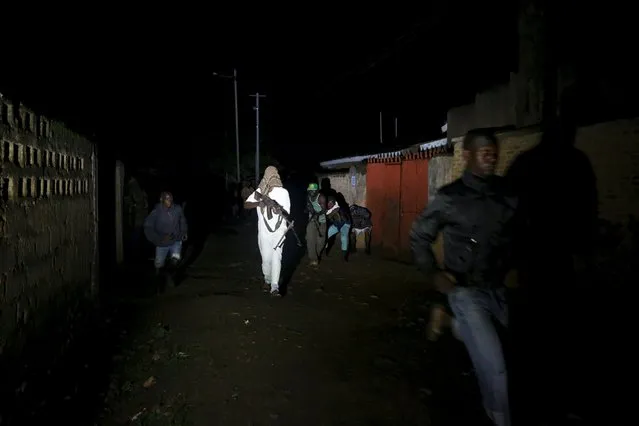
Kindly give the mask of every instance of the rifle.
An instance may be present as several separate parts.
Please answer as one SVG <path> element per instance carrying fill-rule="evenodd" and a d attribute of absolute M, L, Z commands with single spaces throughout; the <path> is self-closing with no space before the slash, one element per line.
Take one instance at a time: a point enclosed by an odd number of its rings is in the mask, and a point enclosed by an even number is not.
<path fill-rule="evenodd" d="M 309 222 L 314 222 L 319 237 L 321 238 L 322 234 L 320 230 L 319 217 L 321 215 L 326 213 L 322 210 L 318 212 L 316 211 L 315 210 L 312 204 L 308 198 L 307 199 L 307 211 L 311 214 L 309 218 Z"/>
<path fill-rule="evenodd" d="M 319 215 L 323 213 L 321 212 L 314 212 L 309 219 L 309 221 L 312 221 L 315 225 L 318 235 L 318 237 L 322 238 L 323 236 L 323 234 L 321 233 L 319 221 Z"/>
<path fill-rule="evenodd" d="M 302 244 L 294 228 L 294 220 L 291 219 L 289 213 L 284 210 L 277 202 L 273 200 L 268 196 L 256 191 L 255 193 L 255 197 L 258 202 L 263 202 L 266 207 L 271 211 L 281 216 L 285 220 L 287 224 L 287 228 L 282 237 L 278 242 L 274 249 L 275 250 L 279 248 L 283 245 L 286 234 L 291 231 L 295 238 L 298 246 L 301 248 Z"/>
<path fill-rule="evenodd" d="M 315 211 L 313 204 L 309 197 L 307 197 L 306 202 L 306 210 L 310 213 L 309 222 L 314 222 L 319 237 L 322 238 L 323 236 L 320 230 L 319 216 L 324 214 L 326 214 L 326 210 L 322 207 L 322 203 L 320 201 L 320 211 Z M 318 201 L 322 196 L 321 193 L 318 197 Z"/>

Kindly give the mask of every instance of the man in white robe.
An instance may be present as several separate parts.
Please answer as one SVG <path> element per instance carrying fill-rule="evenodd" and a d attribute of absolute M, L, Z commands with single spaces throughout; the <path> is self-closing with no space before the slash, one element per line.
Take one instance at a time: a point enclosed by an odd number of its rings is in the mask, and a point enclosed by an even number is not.
<path fill-rule="evenodd" d="M 262 271 L 264 276 L 265 290 L 275 297 L 279 296 L 279 286 L 282 258 L 283 243 L 288 226 L 284 216 L 290 214 L 290 199 L 288 191 L 283 186 L 278 171 L 274 166 L 268 166 L 258 187 L 245 201 L 243 206 L 247 209 L 257 208 L 258 222 L 258 244 L 262 260 Z M 280 209 L 285 213 L 280 215 Z M 267 200 L 266 197 L 272 201 Z"/>

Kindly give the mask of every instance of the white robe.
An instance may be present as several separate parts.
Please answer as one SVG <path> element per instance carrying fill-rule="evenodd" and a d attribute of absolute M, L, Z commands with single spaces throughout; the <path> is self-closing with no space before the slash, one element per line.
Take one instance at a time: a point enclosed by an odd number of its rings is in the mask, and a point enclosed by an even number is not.
<path fill-rule="evenodd" d="M 274 229 L 281 215 L 274 214 L 270 220 L 262 214 L 262 209 L 257 207 L 258 223 L 258 244 L 262 260 L 262 270 L 265 282 L 270 285 L 272 291 L 278 290 L 281 270 L 282 252 L 283 245 L 278 248 L 275 248 L 278 243 L 286 232 L 287 224 L 284 219 L 277 230 L 270 232 L 265 223 L 266 219 L 270 228 Z M 290 199 L 288 191 L 281 187 L 274 187 L 268 195 L 271 199 L 279 204 L 284 210 L 290 214 Z M 261 192 L 259 188 L 244 201 L 253 203 L 258 201 L 255 197 L 255 192 Z"/>

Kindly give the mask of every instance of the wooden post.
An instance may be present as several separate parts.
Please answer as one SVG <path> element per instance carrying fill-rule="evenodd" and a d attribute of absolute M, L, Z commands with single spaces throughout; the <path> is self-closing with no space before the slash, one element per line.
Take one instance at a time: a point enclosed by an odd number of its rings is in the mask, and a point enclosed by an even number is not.
<path fill-rule="evenodd" d="M 116 161 L 115 176 L 115 234 L 116 262 L 118 265 L 123 263 L 124 259 L 123 234 L 123 203 L 124 181 L 124 164 L 120 161 Z"/>

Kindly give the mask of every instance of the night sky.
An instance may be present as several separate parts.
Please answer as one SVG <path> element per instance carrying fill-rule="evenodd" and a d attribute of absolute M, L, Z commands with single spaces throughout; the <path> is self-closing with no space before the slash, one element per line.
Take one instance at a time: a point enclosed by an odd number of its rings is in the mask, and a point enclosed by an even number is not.
<path fill-rule="evenodd" d="M 251 154 L 255 144 L 255 115 L 249 94 L 258 91 L 267 95 L 261 106 L 262 146 L 284 162 L 321 160 L 359 153 L 381 151 L 441 137 L 439 129 L 445 122 L 447 108 L 471 100 L 476 90 L 508 77 L 508 72 L 516 66 L 516 21 L 503 25 L 514 9 L 507 0 L 497 0 L 481 6 L 454 1 L 445 5 L 424 3 L 419 9 L 394 10 L 391 6 L 353 10 L 323 5 L 304 8 L 239 6 L 239 10 L 116 10 L 92 12 L 81 19 L 71 16 L 64 22 L 54 20 L 50 27 L 39 27 L 26 39 L 14 37 L 22 47 L 0 69 L 0 92 L 54 118 L 62 120 L 126 160 L 151 162 L 160 157 L 179 161 L 196 156 L 214 156 L 234 148 L 233 94 L 231 81 L 213 77 L 212 72 L 231 73 L 234 66 L 238 69 L 241 148 Z M 379 143 L 378 124 L 380 108 L 385 114 L 385 145 Z M 392 117 L 398 116 L 400 140 L 392 140 Z M 469 77 L 465 69 L 476 58 L 483 62 Z"/>

